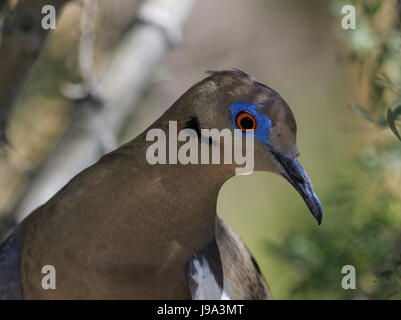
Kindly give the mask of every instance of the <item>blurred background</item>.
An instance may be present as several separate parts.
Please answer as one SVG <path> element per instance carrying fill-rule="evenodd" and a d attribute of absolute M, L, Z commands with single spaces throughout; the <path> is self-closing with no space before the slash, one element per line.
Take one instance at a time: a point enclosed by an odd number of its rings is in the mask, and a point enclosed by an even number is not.
<path fill-rule="evenodd" d="M 254 0 L 210 0 L 192 1 L 181 13 L 181 21 L 168 30 L 167 37 L 138 41 L 131 47 L 122 45 L 149 21 L 143 2 L 130 0 L 90 1 L 68 1 L 57 21 L 57 28 L 50 35 L 7 122 L 7 135 L 0 152 L 0 237 L 4 237 L 11 226 L 52 195 L 75 174 L 109 150 L 134 138 L 144 130 L 192 85 L 206 76 L 204 71 L 238 68 L 278 91 L 292 108 L 298 125 L 298 145 L 301 153 L 300 160 L 310 175 L 324 208 L 324 221 L 319 228 L 301 198 L 285 180 L 268 173 L 258 173 L 233 178 L 224 185 L 219 196 L 217 212 L 238 232 L 253 253 L 270 285 L 275 299 L 401 299 L 401 141 L 397 138 L 398 115 L 401 111 L 400 3 L 395 0 L 338 1 Z M 349 3 L 356 7 L 356 30 L 346 30 L 341 27 L 341 7 Z M 344 290 L 341 286 L 343 265 L 353 265 L 356 270 L 356 290 Z M 87 146 L 75 148 L 76 141 L 72 138 L 78 132 L 78 141 L 89 135 L 96 138 L 96 153 L 81 162 L 79 156 L 85 157 L 93 150 L 90 138 Z M 147 58 L 146 51 L 138 49 L 139 45 L 148 46 L 151 62 L 146 68 L 132 69 L 129 65 Z M 129 71 L 141 70 L 138 74 L 111 72 L 118 61 Z M 115 85 L 104 97 L 101 84 Z M 130 83 L 134 92 L 118 90 Z M 119 86 L 119 77 L 134 78 Z M 103 102 L 109 96 L 120 96 L 111 103 Z M 181 1 L 171 1 L 170 14 Z M 99 126 L 92 123 L 94 118 L 106 121 Z M 43 190 L 43 198 L 34 196 L 38 189 Z M 18 1 L 10 1 L 11 8 L 18 8 Z M 121 111 L 123 115 L 117 121 L 114 115 Z M 163 45 L 156 46 L 157 41 L 166 41 Z M 176 32 L 182 24 L 182 35 Z"/>

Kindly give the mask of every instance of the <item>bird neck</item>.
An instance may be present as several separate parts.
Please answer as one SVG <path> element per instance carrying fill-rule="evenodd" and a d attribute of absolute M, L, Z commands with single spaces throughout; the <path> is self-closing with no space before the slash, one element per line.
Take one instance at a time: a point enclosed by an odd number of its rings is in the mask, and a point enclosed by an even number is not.
<path fill-rule="evenodd" d="M 222 185 L 234 174 L 231 168 L 213 164 L 207 165 L 160 164 L 152 165 L 148 163 L 145 157 L 146 149 L 148 145 L 140 136 L 127 146 L 126 151 L 135 150 L 135 154 L 129 156 L 135 158 L 132 170 L 136 181 L 133 185 L 133 194 L 138 195 L 143 203 L 146 214 L 141 215 L 139 228 L 146 232 L 149 237 L 160 240 L 159 243 L 172 241 L 183 244 L 191 251 L 196 251 L 211 242 L 215 236 L 217 198 Z M 132 223 L 138 224 L 138 215 L 131 215 Z"/>

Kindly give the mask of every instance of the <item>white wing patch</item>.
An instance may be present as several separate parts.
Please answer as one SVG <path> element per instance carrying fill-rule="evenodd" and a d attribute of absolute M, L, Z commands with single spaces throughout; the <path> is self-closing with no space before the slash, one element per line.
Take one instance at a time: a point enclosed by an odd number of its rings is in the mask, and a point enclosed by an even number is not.
<path fill-rule="evenodd" d="M 189 275 L 193 281 L 196 285 L 196 289 L 192 294 L 194 300 L 230 300 L 228 293 L 224 289 L 222 290 L 219 286 L 214 275 L 211 270 L 208 262 L 206 258 L 202 255 L 199 256 L 191 261 L 192 267 Z"/>

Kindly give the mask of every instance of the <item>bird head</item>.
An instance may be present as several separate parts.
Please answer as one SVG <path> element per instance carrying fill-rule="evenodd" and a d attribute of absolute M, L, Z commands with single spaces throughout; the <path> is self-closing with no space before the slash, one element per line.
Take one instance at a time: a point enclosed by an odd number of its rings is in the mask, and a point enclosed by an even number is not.
<path fill-rule="evenodd" d="M 184 95 L 183 105 L 192 105 L 198 124 L 201 128 L 216 128 L 220 129 L 227 128 L 241 130 L 243 135 L 253 134 L 254 140 L 254 171 L 269 171 L 284 177 L 296 190 L 304 200 L 312 214 L 320 225 L 322 218 L 322 206 L 314 190 L 309 176 L 298 161 L 299 152 L 296 143 L 296 136 L 297 128 L 294 116 L 289 106 L 276 91 L 263 84 L 256 81 L 245 73 L 238 70 L 228 70 L 230 71 L 211 72 L 209 76 L 189 90 L 189 96 Z"/>

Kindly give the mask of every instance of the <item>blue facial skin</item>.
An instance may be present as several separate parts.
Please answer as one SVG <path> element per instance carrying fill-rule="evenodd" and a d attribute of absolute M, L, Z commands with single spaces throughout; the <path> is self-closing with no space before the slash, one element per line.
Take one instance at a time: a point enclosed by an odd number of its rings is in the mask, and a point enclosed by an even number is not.
<path fill-rule="evenodd" d="M 255 105 L 241 102 L 238 102 L 233 104 L 231 108 L 232 110 L 232 114 L 233 124 L 235 129 L 239 129 L 236 123 L 236 118 L 238 114 L 242 112 L 246 112 L 252 115 L 256 120 L 256 126 L 254 130 L 254 137 L 269 146 L 269 139 L 268 141 L 269 131 L 272 126 L 273 126 L 273 122 L 268 118 L 268 116 L 263 114 L 258 111 Z M 247 133 L 243 133 L 244 135 Z"/>

